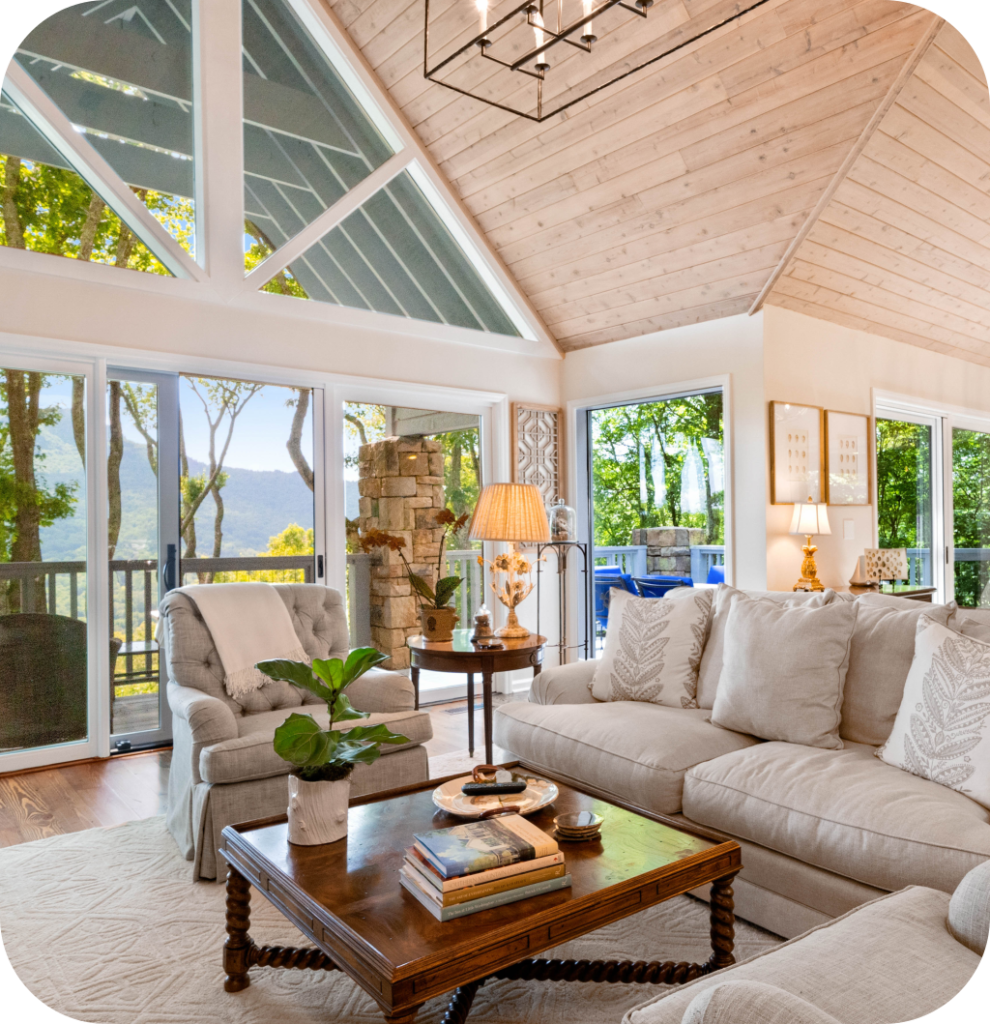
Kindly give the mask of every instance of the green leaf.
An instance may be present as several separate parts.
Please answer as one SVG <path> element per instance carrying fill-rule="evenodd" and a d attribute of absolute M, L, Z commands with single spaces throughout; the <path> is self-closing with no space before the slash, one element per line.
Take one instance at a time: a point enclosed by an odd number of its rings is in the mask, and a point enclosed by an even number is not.
<path fill-rule="evenodd" d="M 342 689 L 373 667 L 388 659 L 389 656 L 372 647 L 365 647 L 352 650 L 343 666 L 341 688 Z"/>
<path fill-rule="evenodd" d="M 314 659 L 312 665 L 314 673 L 321 678 L 336 695 L 343 687 L 343 662 L 338 657 L 329 659 Z"/>
<path fill-rule="evenodd" d="M 333 706 L 332 716 L 333 722 L 368 718 L 370 713 L 359 711 L 352 706 L 347 695 L 341 692 Z"/>
<path fill-rule="evenodd" d="M 317 722 L 310 716 L 293 713 L 274 732 L 274 748 L 279 757 L 297 766 L 316 766 L 325 764 L 334 759 L 336 750 L 341 744 L 341 735 L 332 731 L 322 730 Z"/>
<path fill-rule="evenodd" d="M 394 744 L 411 742 L 407 737 L 391 732 L 385 723 L 379 723 L 371 726 L 355 727 L 341 734 L 347 742 L 356 741 L 372 741 L 378 743 L 384 742 Z"/>
<path fill-rule="evenodd" d="M 315 678 L 310 667 L 301 662 L 283 659 L 276 659 L 257 663 L 255 667 L 262 673 L 275 680 L 283 680 L 310 691 L 329 703 L 333 702 L 335 694 Z"/>
<path fill-rule="evenodd" d="M 351 763 L 372 763 L 382 755 L 378 744 L 370 743 L 359 743 L 351 744 L 343 743 L 338 747 L 336 755 L 338 760 Z"/>
<path fill-rule="evenodd" d="M 462 582 L 462 578 L 458 576 L 451 576 L 441 579 L 438 583 L 436 589 L 436 607 L 441 608 L 446 606 Z"/>
<path fill-rule="evenodd" d="M 419 595 L 434 605 L 436 600 L 434 592 L 423 578 L 415 573 L 409 572 L 408 574 L 409 582 Z"/>

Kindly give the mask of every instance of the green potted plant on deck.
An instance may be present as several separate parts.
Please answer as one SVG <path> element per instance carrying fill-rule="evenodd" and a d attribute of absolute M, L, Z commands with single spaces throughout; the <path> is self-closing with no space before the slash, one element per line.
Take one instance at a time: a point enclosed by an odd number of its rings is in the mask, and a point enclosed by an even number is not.
<path fill-rule="evenodd" d="M 324 730 L 311 715 L 292 713 L 274 732 L 274 751 L 293 766 L 288 777 L 288 840 L 296 845 L 312 845 L 332 842 L 346 836 L 351 773 L 357 763 L 372 764 L 381 754 L 380 743 L 399 744 L 409 742 L 407 737 L 391 732 L 384 723 L 335 730 L 334 723 L 368 718 L 370 714 L 354 709 L 343 690 L 368 670 L 386 659 L 386 655 L 373 648 L 360 648 L 351 652 L 345 662 L 338 658 L 313 660 L 311 665 L 286 659 L 271 660 L 258 663 L 255 668 L 272 679 L 286 681 L 315 694 L 326 702 L 329 715 L 329 728 Z"/>

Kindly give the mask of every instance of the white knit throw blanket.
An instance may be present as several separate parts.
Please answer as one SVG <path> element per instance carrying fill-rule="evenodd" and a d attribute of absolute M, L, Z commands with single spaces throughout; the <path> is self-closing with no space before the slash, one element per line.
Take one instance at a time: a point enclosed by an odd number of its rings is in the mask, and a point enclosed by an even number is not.
<path fill-rule="evenodd" d="M 251 582 L 198 585 L 179 588 L 197 607 L 212 637 L 224 669 L 224 685 L 229 695 L 236 700 L 263 686 L 270 679 L 255 668 L 257 662 L 275 659 L 288 659 L 309 663 L 310 659 L 295 632 L 288 610 L 274 587 L 268 584 Z"/>

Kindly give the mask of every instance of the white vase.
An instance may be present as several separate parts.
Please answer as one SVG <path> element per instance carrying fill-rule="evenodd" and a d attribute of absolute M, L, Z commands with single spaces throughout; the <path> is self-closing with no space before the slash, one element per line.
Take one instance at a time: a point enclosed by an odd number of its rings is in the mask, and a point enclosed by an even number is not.
<path fill-rule="evenodd" d="M 334 842 L 346 836 L 350 785 L 350 777 L 333 781 L 306 781 L 291 773 L 288 777 L 288 842 L 298 845 L 314 845 Z"/>

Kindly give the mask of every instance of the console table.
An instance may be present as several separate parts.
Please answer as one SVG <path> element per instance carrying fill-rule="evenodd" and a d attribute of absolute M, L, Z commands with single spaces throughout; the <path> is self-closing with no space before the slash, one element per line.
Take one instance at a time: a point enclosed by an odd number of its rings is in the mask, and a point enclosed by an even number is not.
<path fill-rule="evenodd" d="M 832 588 L 841 593 L 848 593 L 858 596 L 871 593 L 902 597 L 911 600 L 932 603 L 936 592 L 936 588 L 906 584 L 882 587 L 850 586 Z"/>
<path fill-rule="evenodd" d="M 534 677 L 541 671 L 546 637 L 535 634 L 522 638 L 500 638 L 503 645 L 500 649 L 481 648 L 471 642 L 471 629 L 457 629 L 451 642 L 428 642 L 420 635 L 407 638 L 407 645 L 410 649 L 411 677 L 415 691 L 415 707 L 419 708 L 419 673 L 422 668 L 431 671 L 467 674 L 468 730 L 469 752 L 473 757 L 474 747 L 474 675 L 481 672 L 483 689 L 483 711 L 486 763 L 492 764 L 492 690 L 494 673 L 533 667 Z"/>

